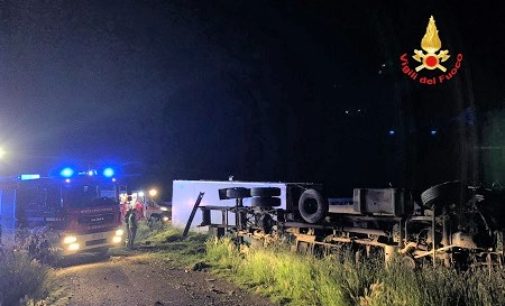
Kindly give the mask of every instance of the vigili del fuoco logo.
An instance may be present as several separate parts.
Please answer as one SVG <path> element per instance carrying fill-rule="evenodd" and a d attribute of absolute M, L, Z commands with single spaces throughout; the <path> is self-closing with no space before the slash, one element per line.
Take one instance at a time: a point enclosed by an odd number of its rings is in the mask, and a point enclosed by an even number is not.
<path fill-rule="evenodd" d="M 431 15 L 425 33 L 421 41 L 421 46 L 422 50 L 414 49 L 414 53 L 411 57 L 418 63 L 413 69 L 410 65 L 409 56 L 406 52 L 400 56 L 402 71 L 403 73 L 413 80 L 426 85 L 434 85 L 441 84 L 451 79 L 457 74 L 463 59 L 463 54 L 461 53 L 457 54 L 453 62 L 452 66 L 448 66 L 448 60 L 451 56 L 448 50 L 441 50 L 442 45 L 435 22 L 435 19 Z M 426 74 L 427 71 L 433 71 L 433 73 Z"/>

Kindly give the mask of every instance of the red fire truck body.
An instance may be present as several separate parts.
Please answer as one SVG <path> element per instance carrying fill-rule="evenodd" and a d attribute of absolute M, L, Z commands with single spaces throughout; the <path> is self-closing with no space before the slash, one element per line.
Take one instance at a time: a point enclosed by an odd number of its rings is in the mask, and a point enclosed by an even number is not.
<path fill-rule="evenodd" d="M 83 251 L 99 250 L 104 251 L 113 246 L 118 246 L 123 240 L 123 231 L 121 227 L 118 186 L 114 179 L 91 175 L 83 175 L 70 178 L 43 178 L 26 181 L 19 181 L 11 192 L 16 192 L 9 205 L 14 205 L 15 227 L 17 231 L 26 231 L 36 234 L 38 238 L 47 240 L 51 247 L 62 251 L 63 255 L 67 255 Z M 5 206 L 10 203 L 0 203 Z"/>

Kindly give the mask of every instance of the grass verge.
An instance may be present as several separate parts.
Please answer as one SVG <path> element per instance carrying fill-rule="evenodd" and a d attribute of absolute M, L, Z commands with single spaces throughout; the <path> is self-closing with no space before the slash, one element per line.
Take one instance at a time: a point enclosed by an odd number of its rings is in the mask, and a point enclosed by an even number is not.
<path fill-rule="evenodd" d="M 349 305 L 372 306 L 387 305 L 416 306 L 446 305 L 451 306 L 490 305 L 505 305 L 505 271 L 496 269 L 490 273 L 486 270 L 477 270 L 462 272 L 442 268 L 436 269 L 425 269 L 415 272 L 395 262 L 386 269 L 382 261 L 368 260 L 357 264 L 345 254 L 319 259 L 309 256 L 294 254 L 285 248 L 280 247 L 272 249 L 253 249 L 243 248 L 240 252 L 228 238 L 220 240 L 209 240 L 206 244 L 207 251 L 206 258 L 217 273 L 224 274 L 240 285 L 248 287 L 271 298 L 277 303 L 292 305 L 325 305 L 344 306 Z"/>
<path fill-rule="evenodd" d="M 253 292 L 270 297 L 275 302 L 282 305 L 377 306 L 387 305 L 396 306 L 448 306 L 505 305 L 505 271 L 498 269 L 491 271 L 481 269 L 462 272 L 443 268 L 433 269 L 429 267 L 415 272 L 398 262 L 386 268 L 382 260 L 366 260 L 358 264 L 345 252 L 320 259 L 291 252 L 288 247 L 281 245 L 269 248 L 249 248 L 244 246 L 239 250 L 231 239 L 210 239 L 205 235 L 193 233 L 186 239 L 182 239 L 182 231 L 168 227 L 148 235 L 144 242 L 155 246 L 157 251 L 151 255 L 170 260 L 171 265 L 197 268 L 211 266 L 212 271 Z"/>
<path fill-rule="evenodd" d="M 145 222 L 141 222 L 137 231 L 138 242 L 136 245 L 136 250 L 147 250 L 152 252 L 151 256 L 170 260 L 175 266 L 186 266 L 191 267 L 203 264 L 205 257 L 205 242 L 208 238 L 208 235 L 191 231 L 187 237 L 182 237 L 182 230 L 167 225 L 163 226 L 154 226 L 155 230 L 150 229 Z"/>

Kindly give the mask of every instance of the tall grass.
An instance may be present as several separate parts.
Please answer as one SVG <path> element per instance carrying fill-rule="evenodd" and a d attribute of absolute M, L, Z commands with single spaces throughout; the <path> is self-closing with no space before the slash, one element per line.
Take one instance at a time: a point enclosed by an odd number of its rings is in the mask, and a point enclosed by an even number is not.
<path fill-rule="evenodd" d="M 0 251 L 0 305 L 19 305 L 21 299 L 28 297 L 38 297 L 41 293 L 41 289 L 47 276 L 48 271 L 46 267 L 33 260 L 26 254 L 10 251 Z"/>
<path fill-rule="evenodd" d="M 249 287 L 270 297 L 281 304 L 298 305 L 325 305 L 344 306 L 349 305 L 372 306 L 386 305 L 413 306 L 446 305 L 450 306 L 497 305 L 505 305 L 505 273 L 502 269 L 490 272 L 486 270 L 475 270 L 463 272 L 442 268 L 426 268 L 419 271 L 413 271 L 397 262 L 385 267 L 381 260 L 365 260 L 357 264 L 351 257 L 344 253 L 321 259 L 292 253 L 285 248 L 265 249 L 246 249 L 238 250 L 231 240 L 227 239 L 218 240 L 214 239 L 206 243 L 206 258 L 218 272 L 224 273 L 241 285 Z"/>
<path fill-rule="evenodd" d="M 192 232 L 186 237 L 182 237 L 182 230 L 167 224 L 163 224 L 149 228 L 145 222 L 139 222 L 136 245 L 137 249 L 145 249 L 150 251 L 154 256 L 166 259 L 170 259 L 170 263 L 184 266 L 201 265 L 205 255 L 205 250 L 204 243 L 208 238 L 207 234 Z"/>

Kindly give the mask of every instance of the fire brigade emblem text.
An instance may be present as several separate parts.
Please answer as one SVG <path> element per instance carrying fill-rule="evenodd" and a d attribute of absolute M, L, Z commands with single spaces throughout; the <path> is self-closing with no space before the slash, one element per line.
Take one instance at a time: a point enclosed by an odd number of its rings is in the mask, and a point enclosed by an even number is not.
<path fill-rule="evenodd" d="M 412 57 L 419 64 L 413 68 L 409 64 L 409 57 L 407 53 L 402 54 L 400 58 L 401 62 L 402 72 L 412 79 L 426 85 L 433 85 L 440 84 L 451 79 L 452 77 L 456 75 L 461 65 L 464 56 L 460 53 L 456 56 L 453 65 L 449 71 L 447 67 L 447 62 L 451 56 L 448 50 L 442 50 L 442 44 L 436 24 L 433 16 L 430 16 L 426 31 L 421 41 L 421 46 L 422 50 L 414 49 Z M 439 72 L 443 74 L 420 76 L 418 73 L 424 70 Z"/>

